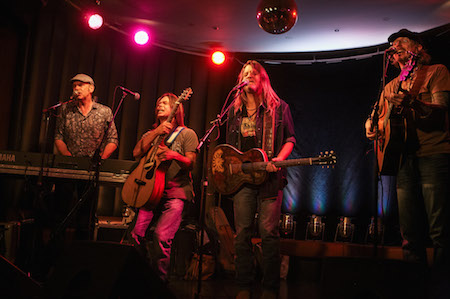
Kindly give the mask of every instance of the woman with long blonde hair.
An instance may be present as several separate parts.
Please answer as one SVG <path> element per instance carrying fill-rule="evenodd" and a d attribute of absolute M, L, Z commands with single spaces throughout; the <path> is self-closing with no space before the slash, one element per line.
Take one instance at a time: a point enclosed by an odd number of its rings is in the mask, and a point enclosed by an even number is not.
<path fill-rule="evenodd" d="M 265 167 L 268 172 L 267 181 L 261 185 L 245 185 L 233 195 L 236 234 L 235 243 L 236 257 L 235 261 L 236 271 L 236 280 L 239 290 L 236 298 L 251 298 L 254 279 L 253 249 L 251 241 L 254 231 L 253 224 L 257 211 L 259 216 L 259 231 L 261 235 L 263 255 L 263 278 L 262 282 L 263 292 L 262 298 L 276 298 L 279 290 L 280 278 L 279 224 L 281 210 L 282 192 L 286 179 L 286 171 L 277 169 L 271 162 Z M 253 60 L 249 60 L 242 68 L 238 77 L 238 83 L 244 83 L 245 85 L 235 99 L 234 106 L 230 108 L 227 126 L 227 143 L 244 152 L 254 148 L 262 149 L 271 161 L 281 161 L 286 159 L 291 152 L 296 142 L 292 117 L 288 105 L 278 97 L 272 87 L 267 73 L 261 64 Z"/>

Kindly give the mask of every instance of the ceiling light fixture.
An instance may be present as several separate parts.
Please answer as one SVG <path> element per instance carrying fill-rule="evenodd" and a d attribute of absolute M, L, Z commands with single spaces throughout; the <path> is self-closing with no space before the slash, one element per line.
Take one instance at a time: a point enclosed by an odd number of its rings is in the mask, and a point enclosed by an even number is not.
<path fill-rule="evenodd" d="M 88 24 L 90 28 L 96 30 L 102 27 L 103 23 L 103 18 L 101 15 L 97 14 L 93 14 L 89 16 L 88 17 Z"/>
<path fill-rule="evenodd" d="M 220 65 L 224 63 L 226 58 L 225 54 L 221 51 L 214 51 L 214 52 L 211 57 L 212 62 L 217 65 Z"/>
<path fill-rule="evenodd" d="M 134 38 L 135 43 L 137 43 L 139 45 L 143 45 L 147 44 L 150 38 L 148 33 L 147 32 L 143 30 L 140 30 L 135 33 Z"/>
<path fill-rule="evenodd" d="M 257 19 L 260 27 L 267 32 L 273 34 L 281 34 L 286 32 L 290 30 L 295 24 L 298 18 L 297 7 L 295 0 L 261 0 L 257 8 Z"/>

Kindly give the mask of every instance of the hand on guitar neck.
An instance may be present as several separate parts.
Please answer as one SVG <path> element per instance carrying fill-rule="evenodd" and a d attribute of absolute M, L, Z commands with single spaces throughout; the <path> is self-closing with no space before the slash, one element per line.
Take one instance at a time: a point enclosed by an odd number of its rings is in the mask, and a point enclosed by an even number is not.
<path fill-rule="evenodd" d="M 173 124 L 165 121 L 161 123 L 158 127 L 145 133 L 136 145 L 133 151 L 133 155 L 136 159 L 141 157 L 149 151 L 152 146 L 152 144 L 156 137 L 167 134 L 171 132 L 173 128 Z"/>
<path fill-rule="evenodd" d="M 266 166 L 266 171 L 269 172 L 276 172 L 280 170 L 282 168 L 277 168 L 273 163 L 269 162 Z M 276 158 L 275 158 L 271 161 L 275 162 L 276 161 L 280 161 L 275 159 L 278 159 Z"/>
<path fill-rule="evenodd" d="M 283 161 L 287 159 L 287 158 L 291 153 L 294 147 L 294 143 L 290 142 L 286 142 L 282 147 L 277 157 L 274 157 L 266 166 L 266 171 L 269 172 L 276 172 L 280 170 L 282 168 L 277 167 L 272 163 L 271 162 Z"/>
<path fill-rule="evenodd" d="M 165 121 L 164 120 L 155 130 L 157 135 L 162 135 L 167 134 L 171 132 L 173 128 L 173 124 L 169 122 Z"/>

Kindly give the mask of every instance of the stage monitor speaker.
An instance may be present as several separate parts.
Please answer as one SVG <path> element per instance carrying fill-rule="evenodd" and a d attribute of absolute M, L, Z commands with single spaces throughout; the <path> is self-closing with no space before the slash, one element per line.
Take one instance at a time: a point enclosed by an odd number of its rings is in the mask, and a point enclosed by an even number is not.
<path fill-rule="evenodd" d="M 49 277 L 45 291 L 46 295 L 50 298 L 137 298 L 144 296 L 146 298 L 176 298 L 159 277 L 137 251 L 133 246 L 109 242 L 101 242 L 79 241 L 70 245 L 57 261 Z"/>
<path fill-rule="evenodd" d="M 324 259 L 322 265 L 321 288 L 322 298 L 371 299 L 410 298 L 426 298 L 426 286 L 425 282 L 426 274 L 426 267 L 420 264 L 407 262 L 399 260 L 387 260 L 367 258 L 351 258 L 331 257 Z"/>
<path fill-rule="evenodd" d="M 27 276 L 27 274 L 25 273 L 4 257 L 0 255 L 0 298 L 41 298 L 42 294 L 42 289 L 40 285 L 35 281 Z"/>

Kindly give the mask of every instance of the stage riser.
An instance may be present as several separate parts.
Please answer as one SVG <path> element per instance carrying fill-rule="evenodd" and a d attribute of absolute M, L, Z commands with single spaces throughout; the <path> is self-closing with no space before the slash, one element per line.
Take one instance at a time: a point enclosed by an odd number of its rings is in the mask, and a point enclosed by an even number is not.
<path fill-rule="evenodd" d="M 288 278 L 287 278 L 289 285 L 298 285 L 311 290 L 316 294 L 320 294 L 319 298 L 326 299 L 331 298 L 336 299 L 343 298 L 347 299 L 358 298 L 381 298 L 385 299 L 404 298 L 426 298 L 426 278 L 427 270 L 423 265 L 396 260 L 386 260 L 367 258 L 344 258 L 340 257 L 322 258 L 311 258 L 291 257 L 290 261 Z"/>

